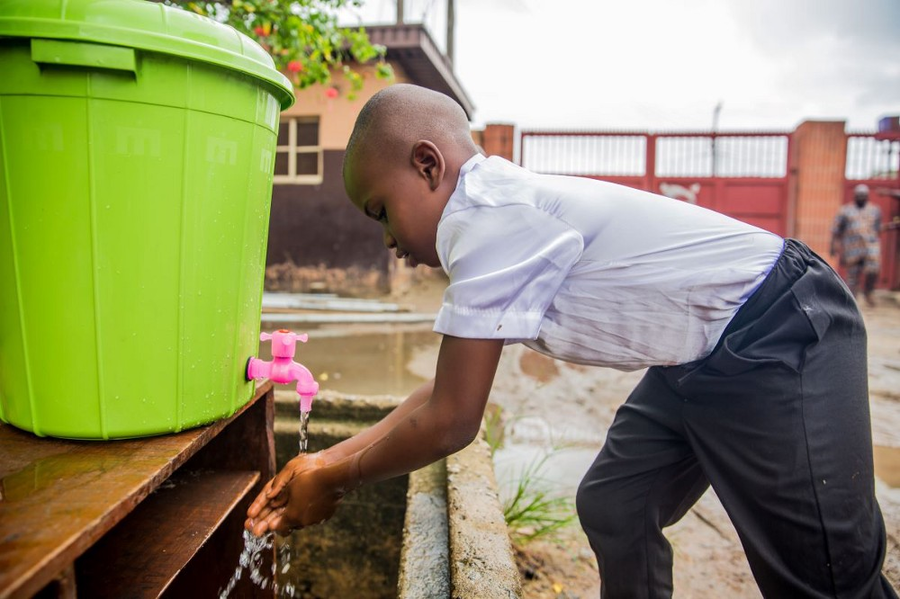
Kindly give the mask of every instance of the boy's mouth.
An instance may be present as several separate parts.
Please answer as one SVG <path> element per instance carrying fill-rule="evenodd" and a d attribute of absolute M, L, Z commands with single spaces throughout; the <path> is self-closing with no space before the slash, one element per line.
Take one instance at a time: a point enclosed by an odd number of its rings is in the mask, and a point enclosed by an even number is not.
<path fill-rule="evenodd" d="M 398 248 L 396 251 L 396 257 L 401 260 L 405 259 L 407 265 L 411 267 L 415 267 L 418 265 L 418 261 L 408 252 L 404 250 Z"/>

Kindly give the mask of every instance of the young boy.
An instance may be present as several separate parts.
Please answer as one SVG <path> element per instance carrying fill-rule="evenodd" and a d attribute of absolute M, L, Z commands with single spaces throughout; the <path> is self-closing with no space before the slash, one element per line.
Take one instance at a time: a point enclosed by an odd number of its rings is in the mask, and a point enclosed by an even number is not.
<path fill-rule="evenodd" d="M 352 203 L 383 227 L 385 245 L 410 263 L 444 267 L 450 281 L 434 329 L 443 335 L 435 376 L 374 427 L 321 453 L 296 457 L 269 483 L 248 511 L 247 528 L 258 534 L 309 526 L 331 517 L 342 497 L 353 488 L 415 470 L 465 447 L 477 434 L 503 345 L 517 341 L 557 359 L 622 369 L 650 368 L 616 416 L 604 446 L 576 494 L 579 517 L 598 559 L 604 597 L 672 595 L 672 550 L 661 529 L 678 521 L 712 483 L 739 534 L 756 580 L 766 597 L 895 597 L 880 571 L 885 549 L 884 523 L 875 499 L 867 389 L 866 333 L 854 300 L 835 273 L 804 245 L 695 206 L 617 185 L 580 178 L 533 174 L 502 159 L 478 155 L 463 110 L 446 96 L 410 85 L 394 85 L 373 96 L 360 113 L 345 155 L 344 182 Z"/>

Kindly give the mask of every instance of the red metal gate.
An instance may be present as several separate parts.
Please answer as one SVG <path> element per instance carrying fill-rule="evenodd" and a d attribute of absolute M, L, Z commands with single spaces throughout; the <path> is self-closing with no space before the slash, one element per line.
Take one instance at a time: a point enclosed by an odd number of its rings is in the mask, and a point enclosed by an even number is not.
<path fill-rule="evenodd" d="M 533 131 L 522 131 L 519 163 L 535 172 L 584 176 L 618 183 L 679 199 L 715 210 L 783 236 L 789 235 L 792 228 L 789 197 L 789 178 L 790 134 L 781 132 L 723 133 L 684 133 Z"/>
<path fill-rule="evenodd" d="M 657 133 L 626 131 L 532 131 L 521 132 L 520 164 L 536 172 L 582 176 L 610 181 L 676 198 L 710 208 L 784 236 L 794 236 L 802 224 L 794 222 L 800 164 L 827 172 L 834 157 L 845 162 L 843 198 L 838 198 L 827 188 L 813 190 L 810 201 L 820 207 L 804 218 L 817 218 L 814 228 L 820 232 L 820 245 L 827 247 L 827 238 L 831 223 L 820 219 L 831 218 L 842 201 L 851 201 L 853 186 L 866 182 L 872 191 L 871 201 L 881 207 L 883 216 L 882 248 L 883 264 L 879 287 L 900 290 L 900 138 L 870 133 L 852 133 L 838 137 L 828 156 L 802 161 L 793 150 L 794 135 L 786 132 L 750 132 L 716 133 L 709 132 Z"/>

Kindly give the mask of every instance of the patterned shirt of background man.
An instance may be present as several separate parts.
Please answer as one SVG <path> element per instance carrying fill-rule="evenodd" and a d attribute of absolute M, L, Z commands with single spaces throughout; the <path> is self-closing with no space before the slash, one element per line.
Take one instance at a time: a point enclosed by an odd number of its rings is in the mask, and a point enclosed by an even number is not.
<path fill-rule="evenodd" d="M 867 274 L 880 272 L 880 253 L 879 236 L 881 220 L 881 212 L 878 206 L 868 202 L 861 208 L 854 203 L 850 203 L 842 206 L 835 219 L 833 230 L 834 237 L 840 240 L 841 248 L 841 264 L 845 266 L 854 265 L 865 262 L 863 271 Z"/>

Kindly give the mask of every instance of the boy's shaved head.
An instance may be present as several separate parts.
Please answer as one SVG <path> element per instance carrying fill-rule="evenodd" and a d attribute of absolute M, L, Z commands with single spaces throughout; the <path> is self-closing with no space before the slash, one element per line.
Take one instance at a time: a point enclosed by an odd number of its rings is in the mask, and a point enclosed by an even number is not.
<path fill-rule="evenodd" d="M 478 150 L 472 140 L 467 117 L 462 107 L 446 95 L 418 86 L 406 84 L 396 84 L 379 91 L 365 104 L 358 117 L 347 146 L 344 161 L 344 174 L 346 178 L 348 165 L 360 158 L 365 159 L 376 156 L 394 159 L 408 160 L 413 143 L 419 140 L 427 140 L 433 142 L 445 152 L 453 154 L 458 152 L 470 156 Z"/>
<path fill-rule="evenodd" d="M 442 266 L 436 248 L 437 229 L 444 210 L 456 187 L 462 165 L 477 153 L 463 109 L 448 96 L 418 86 L 397 84 L 376 93 L 364 106 L 357 119 L 346 150 L 343 167 L 344 186 L 348 198 L 361 212 L 381 224 L 384 244 L 412 266 L 423 264 L 433 267 Z"/>

